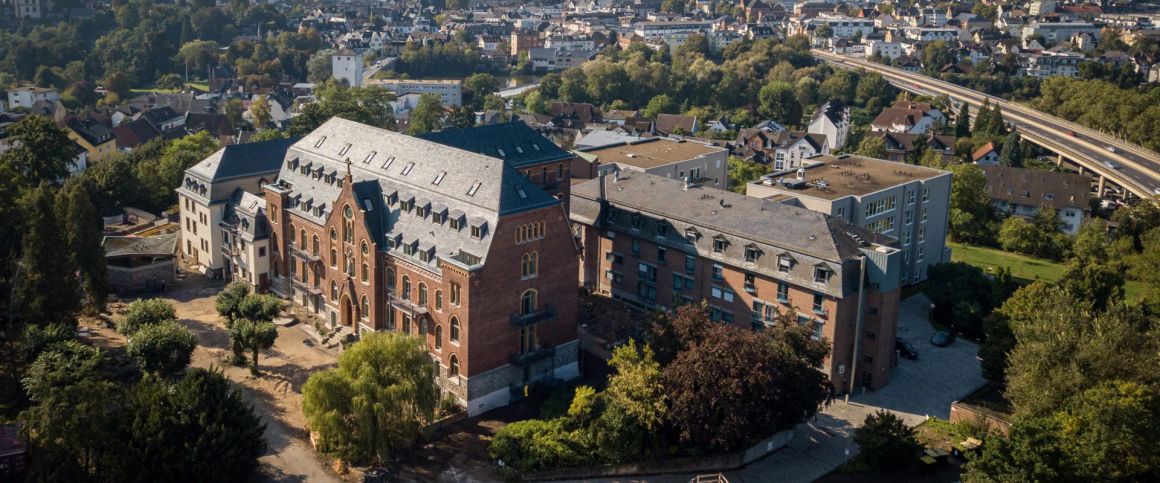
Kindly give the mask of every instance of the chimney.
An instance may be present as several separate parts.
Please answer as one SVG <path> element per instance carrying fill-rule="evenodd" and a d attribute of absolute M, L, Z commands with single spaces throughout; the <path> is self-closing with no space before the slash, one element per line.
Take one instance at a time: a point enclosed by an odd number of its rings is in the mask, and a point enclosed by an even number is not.
<path fill-rule="evenodd" d="M 598 175 L 599 179 L 598 186 L 599 186 L 598 199 L 599 202 L 603 202 L 606 198 L 606 172 L 602 172 Z"/>

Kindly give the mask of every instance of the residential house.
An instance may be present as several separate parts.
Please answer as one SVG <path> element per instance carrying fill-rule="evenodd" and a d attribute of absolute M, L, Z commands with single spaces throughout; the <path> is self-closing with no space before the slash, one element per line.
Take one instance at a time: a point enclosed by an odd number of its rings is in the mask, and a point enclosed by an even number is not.
<path fill-rule="evenodd" d="M 798 324 L 811 328 L 815 339 L 828 341 L 831 351 L 821 367 L 839 394 L 856 386 L 876 389 L 886 385 L 895 359 L 894 348 L 900 294 L 898 280 L 900 254 L 896 240 L 855 227 L 835 217 L 675 179 L 631 171 L 616 177 L 608 174 L 573 187 L 571 216 L 583 248 L 581 283 L 588 291 L 648 310 L 667 310 L 683 303 L 707 301 L 711 320 L 759 330 L 776 324 L 781 316 L 793 317 Z"/>
<path fill-rule="evenodd" d="M 8 109 L 13 109 L 21 107 L 31 109 L 34 103 L 41 101 L 52 103 L 56 102 L 60 100 L 60 94 L 58 89 L 52 88 L 30 87 L 29 86 L 12 88 L 8 90 Z"/>
<path fill-rule="evenodd" d="M 462 105 L 462 80 L 425 80 L 403 79 L 373 79 L 366 82 L 370 85 L 376 85 L 384 88 L 398 95 L 434 93 L 440 96 L 442 103 L 445 107 L 457 107 Z"/>
<path fill-rule="evenodd" d="M 775 132 L 763 130 L 757 130 L 738 140 L 735 152 L 745 159 L 768 165 L 774 170 L 795 169 L 802 166 L 806 159 L 821 154 L 829 154 L 829 148 L 824 135 L 795 131 L 784 130 Z"/>
<path fill-rule="evenodd" d="M 670 114 L 662 114 L 657 115 L 654 127 L 657 132 L 666 135 L 690 135 L 698 131 L 699 125 L 697 117 L 693 116 Z"/>
<path fill-rule="evenodd" d="M 836 100 L 830 100 L 816 109 L 807 128 L 808 133 L 825 135 L 830 151 L 835 151 L 845 146 L 848 137 L 850 126 L 850 108 Z"/>
<path fill-rule="evenodd" d="M 82 147 L 87 153 L 87 160 L 93 162 L 102 162 L 117 152 L 116 138 L 112 130 L 91 117 L 84 119 L 70 119 L 65 124 L 69 138 Z"/>
<path fill-rule="evenodd" d="M 1082 225 L 1090 219 L 1091 180 L 1088 176 L 1063 172 L 1054 172 L 985 164 L 982 168 L 987 178 L 986 192 L 991 199 L 992 206 L 999 212 L 1007 216 L 1016 216 L 1029 219 L 1034 218 L 1040 209 L 1051 209 L 1055 211 L 1061 227 L 1060 231 L 1070 235 L 1076 235 Z"/>
<path fill-rule="evenodd" d="M 994 142 L 988 142 L 973 152 L 971 156 L 972 161 L 977 164 L 983 166 L 992 166 L 997 165 L 999 160 L 1000 150 L 995 144 Z"/>
<path fill-rule="evenodd" d="M 946 118 L 939 110 L 928 103 L 915 102 L 903 100 L 882 111 L 871 123 L 871 131 L 878 132 L 883 131 L 887 132 L 921 134 L 925 133 L 935 127 L 946 123 Z"/>
<path fill-rule="evenodd" d="M 924 151 L 933 150 L 940 153 L 944 162 L 949 163 L 956 161 L 955 150 L 955 140 L 954 136 L 939 135 L 931 133 L 920 134 L 904 133 L 880 132 L 876 134 L 883 139 L 887 155 L 886 159 L 890 161 L 905 162 L 908 155 L 915 154 L 920 157 L 924 153 L 913 153 L 917 148 Z"/>

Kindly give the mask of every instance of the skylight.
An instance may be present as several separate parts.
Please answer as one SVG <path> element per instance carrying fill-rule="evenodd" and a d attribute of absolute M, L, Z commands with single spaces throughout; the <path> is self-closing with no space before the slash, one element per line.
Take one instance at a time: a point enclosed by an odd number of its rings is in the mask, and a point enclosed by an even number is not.
<path fill-rule="evenodd" d="M 441 171 L 434 180 L 433 183 L 435 185 L 439 185 L 441 181 L 442 181 L 446 174 L 446 171 Z"/>
<path fill-rule="evenodd" d="M 401 173 L 403 176 L 408 175 L 411 170 L 414 166 L 415 162 L 409 162 L 403 169 Z"/>
<path fill-rule="evenodd" d="M 344 156 L 349 150 L 351 146 L 351 143 L 346 143 L 343 147 L 339 152 L 338 155 L 340 156 Z"/>
<path fill-rule="evenodd" d="M 317 148 L 321 147 L 321 145 L 325 142 L 327 138 L 326 136 L 322 136 L 315 144 L 314 147 Z"/>
<path fill-rule="evenodd" d="M 363 163 L 365 164 L 370 163 L 371 160 L 377 155 L 377 151 L 371 151 L 364 160 Z"/>
<path fill-rule="evenodd" d="M 480 187 L 482 183 L 477 181 L 472 184 L 467 193 L 468 196 L 474 196 Z"/>

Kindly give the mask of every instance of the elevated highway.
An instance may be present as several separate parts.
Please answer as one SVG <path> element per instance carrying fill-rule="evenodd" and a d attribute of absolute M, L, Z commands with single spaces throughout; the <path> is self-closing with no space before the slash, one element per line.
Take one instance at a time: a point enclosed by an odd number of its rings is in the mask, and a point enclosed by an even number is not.
<path fill-rule="evenodd" d="M 1006 122 L 1016 125 L 1023 138 L 1058 154 L 1059 163 L 1066 159 L 1080 168 L 1082 172 L 1092 172 L 1098 176 L 1101 196 L 1106 182 L 1110 182 L 1141 198 L 1154 199 L 1160 198 L 1160 154 L 1096 130 L 987 94 L 923 75 L 871 62 L 863 58 L 846 56 L 816 49 L 811 52 L 817 58 L 842 68 L 861 69 L 878 73 L 895 86 L 911 92 L 930 95 L 948 95 L 952 100 L 970 105 L 974 114 L 985 100 L 1000 107 Z"/>

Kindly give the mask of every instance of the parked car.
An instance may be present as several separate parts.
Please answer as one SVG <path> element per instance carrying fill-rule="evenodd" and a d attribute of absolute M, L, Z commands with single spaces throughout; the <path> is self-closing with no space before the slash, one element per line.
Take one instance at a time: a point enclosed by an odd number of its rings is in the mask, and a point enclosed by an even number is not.
<path fill-rule="evenodd" d="M 949 345 L 954 341 L 955 337 L 952 332 L 944 331 L 938 331 L 932 336 L 930 340 L 931 344 L 940 347 L 945 347 Z"/>
<path fill-rule="evenodd" d="M 896 349 L 901 356 L 915 361 L 918 357 L 918 352 L 911 343 L 901 338 L 896 338 Z"/>

